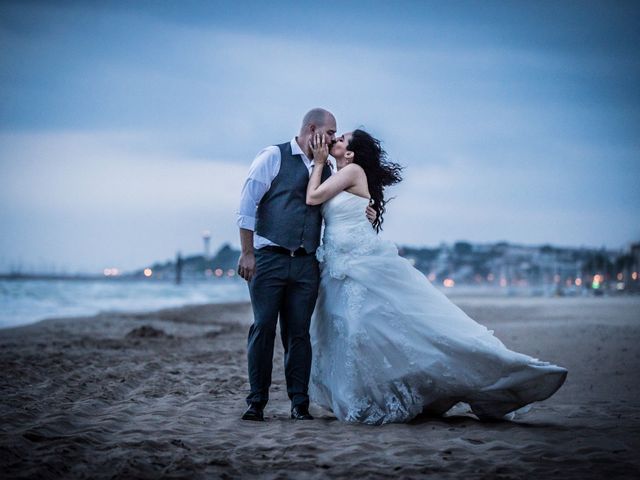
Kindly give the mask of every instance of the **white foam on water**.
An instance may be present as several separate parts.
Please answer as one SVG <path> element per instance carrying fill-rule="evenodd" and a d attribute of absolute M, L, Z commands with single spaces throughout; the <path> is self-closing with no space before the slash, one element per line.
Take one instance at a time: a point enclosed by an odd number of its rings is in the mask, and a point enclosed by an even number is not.
<path fill-rule="evenodd" d="M 227 279 L 212 279 L 212 281 L 186 282 L 180 285 L 162 281 L 118 280 L 113 281 L 103 280 L 0 280 L 0 328 L 29 324 L 47 318 L 93 315 L 105 311 L 151 311 L 164 308 L 196 304 L 237 302 L 250 300 L 246 281 Z"/>

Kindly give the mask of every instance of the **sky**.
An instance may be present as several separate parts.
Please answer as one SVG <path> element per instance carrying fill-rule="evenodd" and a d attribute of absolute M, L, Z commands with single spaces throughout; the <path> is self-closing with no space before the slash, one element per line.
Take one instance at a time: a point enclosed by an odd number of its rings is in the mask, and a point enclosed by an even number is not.
<path fill-rule="evenodd" d="M 386 192 L 390 198 L 381 235 L 401 245 L 430 246 L 459 241 L 623 248 L 640 239 L 640 5 L 636 2 L 502 2 L 424 1 L 222 2 L 216 1 L 118 2 L 0 1 L 0 272 L 14 269 L 65 272 L 98 272 L 107 267 L 130 269 L 202 250 L 202 231 L 210 230 L 213 251 L 225 243 L 240 246 L 236 218 L 240 191 L 251 161 L 262 147 L 287 141 L 297 134 L 304 112 L 317 106 L 334 112 L 340 133 L 363 127 L 380 139 L 392 160 L 404 165 L 404 181 Z"/>

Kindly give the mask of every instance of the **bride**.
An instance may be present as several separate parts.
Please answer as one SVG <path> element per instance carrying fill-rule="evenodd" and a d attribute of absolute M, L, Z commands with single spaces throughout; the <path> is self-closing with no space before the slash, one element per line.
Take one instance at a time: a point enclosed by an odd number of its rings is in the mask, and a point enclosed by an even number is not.
<path fill-rule="evenodd" d="M 466 402 L 480 420 L 513 418 L 512 411 L 525 412 L 529 403 L 546 399 L 559 389 L 568 374 L 566 369 L 508 349 L 491 331 L 474 321 L 437 289 L 405 259 L 399 256 L 395 245 L 377 237 L 385 210 L 384 187 L 399 182 L 401 167 L 388 161 L 379 141 L 360 129 L 340 136 L 330 148 L 323 137 L 316 135 L 311 142 L 315 165 L 307 189 L 307 204 L 321 204 L 325 225 L 322 245 L 316 253 L 321 265 L 320 290 L 311 325 L 313 356 L 310 387 L 310 398 L 321 406 L 332 411 L 339 420 L 372 424 L 409 421 L 420 413 L 443 414 L 458 402 Z M 335 158 L 338 172 L 321 184 L 321 171 L 329 153 Z M 368 202 L 378 215 L 372 226 L 363 213 Z"/>

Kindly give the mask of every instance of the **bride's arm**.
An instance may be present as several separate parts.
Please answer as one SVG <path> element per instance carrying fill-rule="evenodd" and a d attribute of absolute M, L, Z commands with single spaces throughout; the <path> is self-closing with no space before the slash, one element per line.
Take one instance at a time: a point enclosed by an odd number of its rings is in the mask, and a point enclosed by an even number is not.
<path fill-rule="evenodd" d="M 323 182 L 321 184 L 322 171 L 328 157 L 328 147 L 324 142 L 324 135 L 321 140 L 315 137 L 311 145 L 314 157 L 314 167 L 307 188 L 306 201 L 307 205 L 318 205 L 332 198 L 342 191 L 350 188 L 355 185 L 358 173 L 357 168 L 349 168 L 351 165 L 346 166 Z"/>
<path fill-rule="evenodd" d="M 336 173 L 321 183 L 322 166 L 316 166 L 309 180 L 307 190 L 306 201 L 307 205 L 316 205 L 321 204 L 337 195 L 337 194 L 354 186 L 358 177 L 358 172 L 357 167 L 354 168 L 350 165 L 346 166 Z"/>

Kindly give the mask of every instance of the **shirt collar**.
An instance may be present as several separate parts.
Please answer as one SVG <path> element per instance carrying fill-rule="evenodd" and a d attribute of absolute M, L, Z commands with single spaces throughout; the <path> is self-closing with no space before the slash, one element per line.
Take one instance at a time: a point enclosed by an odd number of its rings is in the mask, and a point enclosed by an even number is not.
<path fill-rule="evenodd" d="M 312 162 L 311 161 L 300 147 L 297 141 L 295 136 L 290 142 L 292 155 L 301 155 L 303 160 L 308 163 Z"/>

